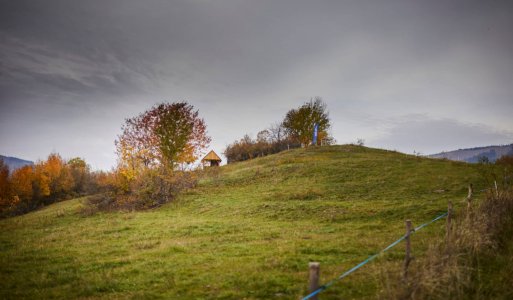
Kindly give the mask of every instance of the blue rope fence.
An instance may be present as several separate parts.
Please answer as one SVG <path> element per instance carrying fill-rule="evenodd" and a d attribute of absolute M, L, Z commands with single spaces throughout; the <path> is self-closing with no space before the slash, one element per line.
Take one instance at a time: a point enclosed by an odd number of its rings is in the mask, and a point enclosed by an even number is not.
<path fill-rule="evenodd" d="M 335 283 L 341 280 L 357 270 L 366 264 L 373 260 L 381 254 L 387 251 L 395 246 L 405 239 L 406 239 L 406 234 L 397 240 L 392 243 L 385 248 L 356 265 L 336 278 L 333 279 L 316 290 L 304 297 L 303 300 L 307 300 L 327 289 Z M 416 227 L 411 233 L 413 233 L 434 222 L 447 216 L 448 212 L 442 214 L 427 222 Z"/>

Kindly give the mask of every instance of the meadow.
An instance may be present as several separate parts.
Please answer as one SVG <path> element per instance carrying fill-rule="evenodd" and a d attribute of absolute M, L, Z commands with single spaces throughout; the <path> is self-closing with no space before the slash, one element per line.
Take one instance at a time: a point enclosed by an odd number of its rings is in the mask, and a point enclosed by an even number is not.
<path fill-rule="evenodd" d="M 467 185 L 472 182 L 476 191 L 489 188 L 477 165 L 407 155 L 396 152 L 351 145 L 289 150 L 278 154 L 208 170 L 202 175 L 197 187 L 182 194 L 173 202 L 152 210 L 133 212 L 101 212 L 91 215 L 82 213 L 86 198 L 63 201 L 25 215 L 0 220 L 0 298 L 11 299 L 17 298 L 142 299 L 297 299 L 307 293 L 308 262 L 316 261 L 321 263 L 321 283 L 328 281 L 384 247 L 404 234 L 404 221 L 410 218 L 415 226 L 430 220 L 446 210 L 448 201 L 453 201 L 456 212 L 466 205 Z M 360 299 L 375 298 L 386 287 L 383 283 L 391 269 L 400 273 L 404 250 L 401 244 L 322 293 L 322 299 Z M 442 219 L 412 236 L 413 255 L 421 259 L 430 242 L 444 237 L 445 223 Z M 476 193 L 476 202 L 485 195 Z"/>

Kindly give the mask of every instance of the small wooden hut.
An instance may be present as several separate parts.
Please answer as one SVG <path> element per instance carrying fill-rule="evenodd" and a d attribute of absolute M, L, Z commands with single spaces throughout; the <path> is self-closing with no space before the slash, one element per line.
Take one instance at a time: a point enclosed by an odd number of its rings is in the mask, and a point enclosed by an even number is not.
<path fill-rule="evenodd" d="M 213 150 L 209 152 L 201 161 L 204 165 L 212 167 L 215 166 L 219 166 L 219 165 L 222 160 Z"/>

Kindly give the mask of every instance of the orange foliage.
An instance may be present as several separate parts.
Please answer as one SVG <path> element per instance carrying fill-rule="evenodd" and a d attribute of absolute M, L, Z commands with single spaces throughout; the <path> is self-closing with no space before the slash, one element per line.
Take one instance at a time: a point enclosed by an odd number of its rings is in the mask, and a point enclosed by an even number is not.
<path fill-rule="evenodd" d="M 34 172 L 34 190 L 37 197 L 49 197 L 51 196 L 55 197 L 65 195 L 70 193 L 74 186 L 74 181 L 70 169 L 60 155 L 54 153 L 49 155 L 47 160 L 39 162 L 35 165 Z"/>
<path fill-rule="evenodd" d="M 113 172 L 105 172 L 102 171 L 94 173 L 94 179 L 99 189 L 99 190 L 104 191 L 110 190 L 116 187 L 117 186 L 116 179 L 116 174 Z"/>
<path fill-rule="evenodd" d="M 33 195 L 33 191 L 32 182 L 34 178 L 34 172 L 32 166 L 25 166 L 14 171 L 11 177 L 11 186 L 13 193 L 21 199 L 21 201 L 30 201 Z"/>
<path fill-rule="evenodd" d="M 50 196 L 50 178 L 46 172 L 45 171 L 44 164 L 42 163 L 38 163 L 34 168 L 34 175 L 33 177 L 34 189 L 38 197 L 46 197 Z"/>
<path fill-rule="evenodd" d="M 97 178 L 90 171 L 88 166 L 83 159 L 77 158 L 72 159 L 67 163 L 58 153 L 53 153 L 48 156 L 47 161 L 39 161 L 33 166 L 26 166 L 16 170 L 8 177 L 8 171 L 4 170 L 3 164 L 0 160 L 0 212 L 4 215 L 10 215 L 22 213 L 35 209 L 41 206 L 79 194 L 83 194 L 87 192 L 95 192 L 95 189 L 101 185 L 93 181 Z M 112 183 L 108 183 L 110 189 L 113 185 Z M 106 174 L 105 178 L 113 175 Z M 99 178 L 103 179 L 101 175 Z"/>
<path fill-rule="evenodd" d="M 69 170 L 66 166 L 64 160 L 57 154 L 54 153 L 49 155 L 47 161 L 43 163 L 43 174 L 49 178 L 50 184 L 50 194 L 62 194 L 70 192 L 74 185 L 72 176 Z"/>

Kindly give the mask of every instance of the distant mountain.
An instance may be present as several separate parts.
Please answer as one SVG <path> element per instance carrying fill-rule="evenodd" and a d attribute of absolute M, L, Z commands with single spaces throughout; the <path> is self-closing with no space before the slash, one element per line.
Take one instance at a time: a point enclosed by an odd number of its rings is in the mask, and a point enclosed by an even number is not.
<path fill-rule="evenodd" d="M 486 157 L 490 162 L 494 162 L 501 157 L 507 155 L 513 155 L 513 144 L 509 144 L 511 145 L 493 146 L 479 147 L 466 149 L 462 149 L 430 155 L 427 157 L 434 158 L 445 158 L 450 160 L 459 161 L 463 161 L 471 163 L 477 163 L 481 158 Z"/>
<path fill-rule="evenodd" d="M 16 169 L 20 168 L 27 165 L 31 165 L 35 164 L 31 161 L 24 160 L 14 157 L 9 157 L 0 155 L 0 159 L 2 159 L 7 166 L 8 164 L 9 169 L 11 172 Z"/>

